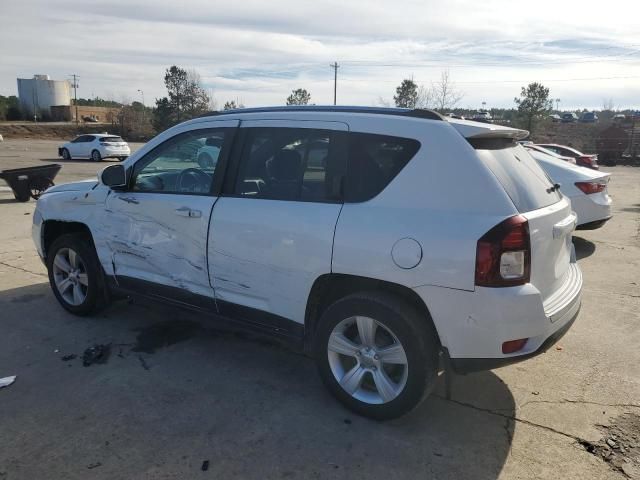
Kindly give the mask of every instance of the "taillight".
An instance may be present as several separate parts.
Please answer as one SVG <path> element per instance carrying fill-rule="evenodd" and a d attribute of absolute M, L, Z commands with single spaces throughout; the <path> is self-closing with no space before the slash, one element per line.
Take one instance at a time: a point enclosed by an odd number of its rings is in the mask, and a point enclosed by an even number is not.
<path fill-rule="evenodd" d="M 575 185 L 578 188 L 584 193 L 588 195 L 601 192 L 605 190 L 607 186 L 606 183 L 598 182 L 576 182 Z"/>
<path fill-rule="evenodd" d="M 531 252 L 528 221 L 521 214 L 507 219 L 491 229 L 477 242 L 475 281 L 476 286 L 495 287 L 505 287 L 525 284 L 529 282 L 530 272 Z"/>

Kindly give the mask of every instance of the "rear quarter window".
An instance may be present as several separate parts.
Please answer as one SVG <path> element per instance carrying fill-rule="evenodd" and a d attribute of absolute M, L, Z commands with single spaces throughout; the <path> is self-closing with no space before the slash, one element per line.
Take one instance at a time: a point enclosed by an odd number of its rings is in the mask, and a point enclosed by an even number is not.
<path fill-rule="evenodd" d="M 363 202 L 371 199 L 380 193 L 397 175 L 407 164 L 420 148 L 420 142 L 414 139 L 374 134 L 349 132 L 349 160 L 345 196 L 345 200 L 349 202 Z"/>
<path fill-rule="evenodd" d="M 509 142 L 487 143 L 471 141 L 478 155 L 482 162 L 493 172 L 520 213 L 524 213 L 551 205 L 556 203 L 562 198 L 559 192 L 553 188 L 553 183 L 541 167 L 522 146 Z"/>

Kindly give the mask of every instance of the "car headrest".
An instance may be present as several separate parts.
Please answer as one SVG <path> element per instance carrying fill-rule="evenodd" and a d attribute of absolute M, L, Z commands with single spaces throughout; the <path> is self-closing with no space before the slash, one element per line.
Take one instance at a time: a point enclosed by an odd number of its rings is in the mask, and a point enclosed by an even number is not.
<path fill-rule="evenodd" d="M 297 152 L 293 150 L 281 150 L 271 159 L 266 163 L 267 172 L 272 179 L 278 181 L 294 181 L 299 179 L 302 160 L 301 155 Z"/>

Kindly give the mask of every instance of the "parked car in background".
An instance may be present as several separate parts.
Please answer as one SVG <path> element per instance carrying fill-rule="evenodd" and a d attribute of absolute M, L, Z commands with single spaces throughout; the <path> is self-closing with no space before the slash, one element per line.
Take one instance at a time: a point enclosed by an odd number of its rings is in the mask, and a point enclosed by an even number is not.
<path fill-rule="evenodd" d="M 562 118 L 559 114 L 551 114 L 549 117 L 549 118 L 553 123 L 557 123 L 561 122 Z"/>
<path fill-rule="evenodd" d="M 562 114 L 561 122 L 564 123 L 573 123 L 578 121 L 578 117 L 575 113 L 571 112 L 566 113 Z"/>
<path fill-rule="evenodd" d="M 600 228 L 612 217 L 611 208 L 612 201 L 608 193 L 608 184 L 610 180 L 610 174 L 602 172 L 597 172 L 591 169 L 569 164 L 532 148 L 529 153 L 539 163 L 555 184 L 560 185 L 560 191 L 571 200 L 572 209 L 577 215 L 577 229 L 590 230 Z"/>
<path fill-rule="evenodd" d="M 598 158 L 597 154 L 585 154 L 575 148 L 563 145 L 553 144 L 536 144 L 561 156 L 574 158 L 576 165 L 589 168 L 599 171 Z"/>
<path fill-rule="evenodd" d="M 116 158 L 121 161 L 126 159 L 130 154 L 130 147 L 120 136 L 106 134 L 94 134 L 80 135 L 73 140 L 64 144 L 58 148 L 58 155 L 66 160 L 77 159 L 90 159 L 97 162 L 105 158 Z"/>
<path fill-rule="evenodd" d="M 571 157 L 563 156 L 555 152 L 541 146 L 537 145 L 532 142 L 524 143 L 523 142 L 523 146 L 529 150 L 535 150 L 547 155 L 549 155 L 559 160 L 564 161 L 571 164 L 576 164 L 575 159 Z"/>
<path fill-rule="evenodd" d="M 586 112 L 581 115 L 581 116 L 579 120 L 581 123 L 595 123 L 598 121 L 598 117 L 596 113 L 594 112 Z"/>
<path fill-rule="evenodd" d="M 87 315 L 106 305 L 111 293 L 144 296 L 212 315 L 293 343 L 315 357 L 320 377 L 335 397 L 355 412 L 378 419 L 395 418 L 413 409 L 434 388 L 442 358 L 458 373 L 491 369 L 541 354 L 567 332 L 577 316 L 581 305 L 582 276 L 570 240 L 577 221 L 569 202 L 517 140 L 528 134 L 523 130 L 448 118 L 427 110 L 308 106 L 246 109 L 218 112 L 171 127 L 147 143 L 123 164 L 109 165 L 96 180 L 53 186 L 37 201 L 32 232 L 38 253 L 47 265 L 51 287 L 58 302 L 72 314 Z M 210 138 L 222 138 L 220 158 L 213 169 L 199 166 L 198 150 Z"/>
<path fill-rule="evenodd" d="M 487 123 L 491 123 L 492 121 L 492 117 L 490 113 L 491 112 L 480 110 L 473 115 L 472 119 L 475 121 Z"/>

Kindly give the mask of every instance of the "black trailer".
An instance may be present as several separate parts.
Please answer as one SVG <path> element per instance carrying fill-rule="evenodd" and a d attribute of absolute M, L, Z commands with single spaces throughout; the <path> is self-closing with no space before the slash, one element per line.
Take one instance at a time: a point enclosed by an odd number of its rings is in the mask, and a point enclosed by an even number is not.
<path fill-rule="evenodd" d="M 54 185 L 53 180 L 61 168 L 61 164 L 47 164 L 47 165 L 31 167 L 12 169 L 0 171 L 0 179 L 5 180 L 13 192 L 16 199 L 21 202 L 25 202 L 32 198 L 37 199 L 48 188 Z"/>

